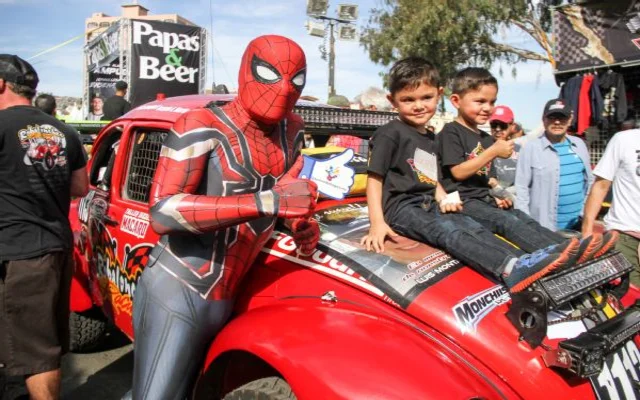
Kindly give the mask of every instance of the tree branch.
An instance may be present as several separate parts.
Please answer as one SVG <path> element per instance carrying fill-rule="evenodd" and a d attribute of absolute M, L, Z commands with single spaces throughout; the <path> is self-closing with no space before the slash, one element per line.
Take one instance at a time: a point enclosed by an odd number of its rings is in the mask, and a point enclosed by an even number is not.
<path fill-rule="evenodd" d="M 503 53 L 510 53 L 515 54 L 522 58 L 530 60 L 542 61 L 547 62 L 552 62 L 549 58 L 541 54 L 531 51 L 514 47 L 506 44 L 496 43 L 491 43 L 486 46 L 493 48 L 495 51 Z"/>
<path fill-rule="evenodd" d="M 546 54 L 545 61 L 550 62 L 555 69 L 555 60 L 553 57 L 553 50 L 546 32 L 542 28 L 538 21 L 534 18 L 524 18 L 522 21 L 512 20 L 512 23 L 530 35 L 542 48 Z M 539 53 L 530 52 L 536 55 L 537 57 L 541 57 Z M 530 58 L 523 56 L 524 58 L 533 59 L 539 59 L 537 58 Z"/>

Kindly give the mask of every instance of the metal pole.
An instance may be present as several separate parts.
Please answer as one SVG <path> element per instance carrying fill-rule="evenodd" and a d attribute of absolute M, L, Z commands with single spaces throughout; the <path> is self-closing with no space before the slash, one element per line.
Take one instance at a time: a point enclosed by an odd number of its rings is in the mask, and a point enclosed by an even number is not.
<path fill-rule="evenodd" d="M 329 66 L 329 97 L 330 97 L 336 94 L 335 92 L 334 69 L 335 71 L 335 47 L 334 26 L 334 22 L 330 20 L 329 22 L 330 28 L 330 43 Z"/>

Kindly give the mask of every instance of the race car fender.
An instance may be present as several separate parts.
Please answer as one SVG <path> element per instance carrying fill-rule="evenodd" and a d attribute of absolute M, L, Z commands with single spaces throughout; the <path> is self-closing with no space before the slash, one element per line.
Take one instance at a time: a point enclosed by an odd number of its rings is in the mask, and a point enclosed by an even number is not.
<path fill-rule="evenodd" d="M 211 346 L 206 358 L 205 370 L 220 356 L 229 351 L 247 352 L 267 363 L 287 381 L 298 399 L 344 399 L 367 398 L 402 399 L 452 398 L 517 398 L 510 388 L 492 373 L 478 367 L 446 347 L 435 332 L 431 333 L 366 307 L 348 303 L 326 303 L 317 298 L 290 298 L 246 312 L 230 322 L 219 334 Z"/>
<path fill-rule="evenodd" d="M 70 298 L 70 311 L 75 312 L 80 312 L 88 310 L 94 305 L 91 297 L 87 278 L 89 273 L 88 262 L 82 250 L 88 247 L 86 235 L 83 235 L 82 226 L 78 218 L 78 201 L 76 200 L 71 203 L 69 218 L 70 224 L 73 234 L 73 262 L 74 266 L 71 285 Z"/>
<path fill-rule="evenodd" d="M 74 271 L 72 276 L 70 296 L 70 311 L 75 312 L 80 312 L 85 311 L 93 307 L 93 302 L 90 293 L 86 274 L 83 272 L 87 270 L 86 261 L 83 255 L 79 253 L 78 249 L 74 248 L 73 256 L 74 266 Z"/>

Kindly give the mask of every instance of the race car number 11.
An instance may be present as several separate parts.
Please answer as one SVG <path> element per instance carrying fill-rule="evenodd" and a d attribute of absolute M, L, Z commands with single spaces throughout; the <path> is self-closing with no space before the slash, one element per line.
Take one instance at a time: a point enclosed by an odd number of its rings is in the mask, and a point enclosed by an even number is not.
<path fill-rule="evenodd" d="M 621 348 L 607 357 L 600 374 L 596 377 L 591 378 L 592 384 L 599 399 L 606 400 L 640 399 L 640 352 L 633 341 L 629 341 Z"/>

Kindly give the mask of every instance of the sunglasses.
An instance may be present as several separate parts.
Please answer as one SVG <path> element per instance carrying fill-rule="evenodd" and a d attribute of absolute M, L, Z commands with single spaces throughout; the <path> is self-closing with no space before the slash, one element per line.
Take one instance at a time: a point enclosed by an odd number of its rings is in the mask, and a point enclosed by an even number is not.
<path fill-rule="evenodd" d="M 545 117 L 548 121 L 552 122 L 556 122 L 557 121 L 563 124 L 567 122 L 568 121 L 570 117 L 562 114 L 551 114 Z"/>
<path fill-rule="evenodd" d="M 509 126 L 510 125 L 503 122 L 498 121 L 494 121 L 489 123 L 492 130 L 506 130 Z"/>

